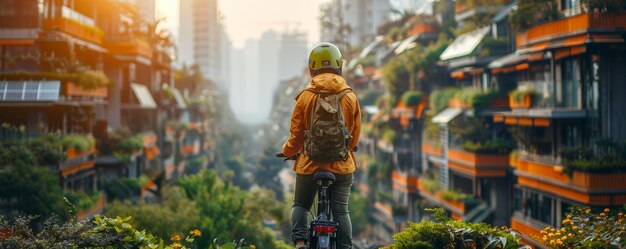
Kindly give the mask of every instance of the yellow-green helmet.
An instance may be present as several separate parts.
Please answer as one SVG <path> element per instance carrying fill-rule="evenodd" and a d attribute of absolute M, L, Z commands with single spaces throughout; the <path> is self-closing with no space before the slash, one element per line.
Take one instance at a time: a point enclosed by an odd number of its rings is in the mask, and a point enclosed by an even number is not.
<path fill-rule="evenodd" d="M 324 42 L 317 45 L 311 50 L 308 63 L 311 76 L 314 76 L 321 73 L 330 73 L 341 74 L 341 70 L 343 65 L 343 59 L 340 50 L 333 44 Z"/>

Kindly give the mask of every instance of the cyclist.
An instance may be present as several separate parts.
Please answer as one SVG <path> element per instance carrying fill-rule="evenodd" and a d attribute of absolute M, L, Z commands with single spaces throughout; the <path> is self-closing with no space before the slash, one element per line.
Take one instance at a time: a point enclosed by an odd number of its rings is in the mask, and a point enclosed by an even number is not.
<path fill-rule="evenodd" d="M 346 159 L 327 163 L 314 162 L 305 153 L 301 153 L 305 140 L 305 132 L 309 127 L 311 112 L 317 98 L 316 92 L 339 93 L 351 88 L 347 84 L 345 80 L 341 75 L 343 61 L 341 53 L 337 47 L 329 43 L 320 43 L 311 50 L 309 57 L 309 68 L 312 79 L 306 89 L 298 95 L 292 117 L 290 129 L 290 136 L 283 146 L 282 153 L 287 157 L 293 157 L 299 153 L 293 167 L 294 171 L 297 173 L 295 195 L 291 216 L 292 226 L 292 233 L 291 237 L 297 249 L 305 248 L 305 244 L 308 240 L 308 231 L 307 216 L 313 204 L 317 188 L 312 175 L 319 170 L 327 170 L 336 175 L 336 180 L 331 189 L 331 208 L 334 218 L 339 224 L 337 239 L 338 248 L 352 248 L 352 228 L 348 208 L 350 191 L 353 180 L 353 174 L 356 169 L 356 163 L 352 151 L 357 145 L 359 138 L 361 119 L 360 107 L 356 95 L 350 90 L 341 97 L 340 102 L 343 114 L 343 118 L 348 137 L 348 154 Z"/>

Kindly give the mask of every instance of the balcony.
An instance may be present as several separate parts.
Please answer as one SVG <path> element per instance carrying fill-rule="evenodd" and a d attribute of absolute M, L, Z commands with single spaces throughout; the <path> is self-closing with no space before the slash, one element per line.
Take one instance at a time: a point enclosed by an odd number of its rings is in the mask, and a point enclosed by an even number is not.
<path fill-rule="evenodd" d="M 491 154 L 477 153 L 456 149 L 450 149 L 448 152 L 448 165 L 450 169 L 461 173 L 475 177 L 502 177 L 507 175 L 506 171 L 509 165 L 509 154 Z"/>
<path fill-rule="evenodd" d="M 438 145 L 432 144 L 427 141 L 425 141 L 422 145 L 422 153 L 433 156 L 439 158 L 443 157 L 442 156 L 442 149 L 440 145 Z"/>
<path fill-rule="evenodd" d="M 572 200 L 589 205 L 617 205 L 626 203 L 626 173 L 622 172 L 607 173 L 602 173 L 574 171 L 569 175 L 563 172 L 563 166 L 522 156 L 516 162 L 517 167 L 518 183 L 522 186 L 551 193 Z"/>
<path fill-rule="evenodd" d="M 62 11 L 62 15 L 63 16 L 45 20 L 44 24 L 44 28 L 48 30 L 57 31 L 57 30 L 71 35 L 77 38 L 100 45 L 102 43 L 104 35 L 103 31 L 96 27 L 95 21 L 91 18 L 84 15 L 70 8 L 63 6 Z"/>
<path fill-rule="evenodd" d="M 76 83 L 72 82 L 65 82 L 63 85 L 63 93 L 65 96 L 80 97 L 85 97 L 106 98 L 108 95 L 108 89 L 106 86 L 102 87 L 97 87 L 92 89 L 83 87 Z"/>
<path fill-rule="evenodd" d="M 407 193 L 416 193 L 418 189 L 418 181 L 419 181 L 417 176 L 410 176 L 406 173 L 401 172 L 397 170 L 393 170 L 392 173 L 392 184 L 393 188 L 401 191 Z"/>
<path fill-rule="evenodd" d="M 90 148 L 84 151 L 80 151 L 74 148 L 70 148 L 66 150 L 67 157 L 65 161 L 61 163 L 59 169 L 62 177 L 66 177 L 73 174 L 83 171 L 88 170 L 93 168 L 95 164 L 95 154 L 96 152 L 95 145 Z"/>
<path fill-rule="evenodd" d="M 532 244 L 536 246 L 539 244 L 533 238 L 538 237 L 536 238 L 541 238 L 542 236 L 541 231 L 549 225 L 526 216 L 519 212 L 515 212 L 511 219 L 511 227 L 512 229 L 521 233 L 523 241 L 528 244 Z"/>
<path fill-rule="evenodd" d="M 109 40 L 105 46 L 110 52 L 117 55 L 138 56 L 144 57 L 152 60 L 153 54 L 153 49 L 151 45 L 144 39 L 137 37 L 132 37 L 128 35 L 123 35 L 110 40 Z"/>
<path fill-rule="evenodd" d="M 560 38 L 587 33 L 595 31 L 601 31 L 605 33 L 608 31 L 624 31 L 626 28 L 626 13 L 623 12 L 619 13 L 584 13 L 564 18 L 564 19 L 553 21 L 537 25 L 524 32 L 517 33 L 517 48 L 525 48 L 531 45 L 536 44 L 543 46 L 548 44 L 541 44 L 541 43 Z M 590 40 L 580 42 L 593 42 L 596 40 L 600 41 L 604 38 L 611 38 L 604 34 L 603 36 L 589 37 Z M 573 40 L 569 42 L 575 42 Z"/>

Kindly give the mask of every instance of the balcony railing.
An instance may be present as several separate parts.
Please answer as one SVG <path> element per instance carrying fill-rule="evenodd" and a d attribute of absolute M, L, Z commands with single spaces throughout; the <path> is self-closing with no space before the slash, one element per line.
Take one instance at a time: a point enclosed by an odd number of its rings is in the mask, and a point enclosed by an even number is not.
<path fill-rule="evenodd" d="M 571 11 L 572 16 L 566 15 L 566 18 L 537 25 L 527 30 L 527 31 L 518 33 L 517 38 L 517 48 L 524 48 L 531 44 L 556 38 L 570 34 L 574 34 L 584 32 L 588 32 L 591 30 L 601 30 L 604 32 L 612 30 L 622 30 L 626 29 L 626 12 L 612 13 L 585 13 L 574 15 L 577 11 Z M 579 12 L 583 12 L 582 8 Z"/>
<path fill-rule="evenodd" d="M 98 44 L 101 44 L 104 35 L 103 31 L 98 28 L 94 20 L 66 6 L 63 6 L 62 11 L 62 15 L 45 21 L 44 27 L 49 30 L 58 30 L 69 34 L 83 40 Z"/>
<path fill-rule="evenodd" d="M 613 205 L 623 203 L 626 198 L 626 180 L 626 173 L 622 172 L 606 173 L 598 173 L 577 171 L 567 174 L 563 172 L 563 166 L 556 164 L 549 164 L 535 157 L 531 158 L 521 153 L 517 163 L 517 169 L 518 181 L 520 185 L 537 189 L 548 192 L 574 200 L 584 204 L 607 205 Z"/>
<path fill-rule="evenodd" d="M 67 19 L 72 20 L 81 24 L 91 26 L 96 26 L 95 21 L 91 18 L 84 15 L 66 6 L 63 6 L 61 10 L 62 16 L 63 18 Z"/>
<path fill-rule="evenodd" d="M 108 38 L 108 42 L 106 46 L 113 54 L 132 55 L 139 55 L 151 59 L 153 56 L 153 49 L 149 42 L 144 39 L 143 38 L 128 34 L 124 34 L 113 37 Z"/>

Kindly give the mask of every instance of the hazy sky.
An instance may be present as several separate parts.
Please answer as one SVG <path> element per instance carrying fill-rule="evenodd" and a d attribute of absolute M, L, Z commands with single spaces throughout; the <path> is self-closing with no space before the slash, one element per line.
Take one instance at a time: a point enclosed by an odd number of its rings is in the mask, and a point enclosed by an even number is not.
<path fill-rule="evenodd" d="M 247 38 L 258 38 L 263 31 L 270 29 L 281 31 L 287 28 L 299 28 L 308 34 L 309 43 L 317 42 L 319 39 L 319 24 L 318 20 L 320 3 L 328 2 L 330 0 L 219 0 L 219 6 L 229 35 L 235 47 L 242 48 Z M 168 20 L 166 27 L 177 34 L 178 26 L 178 9 L 179 0 L 156 0 L 157 4 L 157 16 L 166 16 Z"/>

